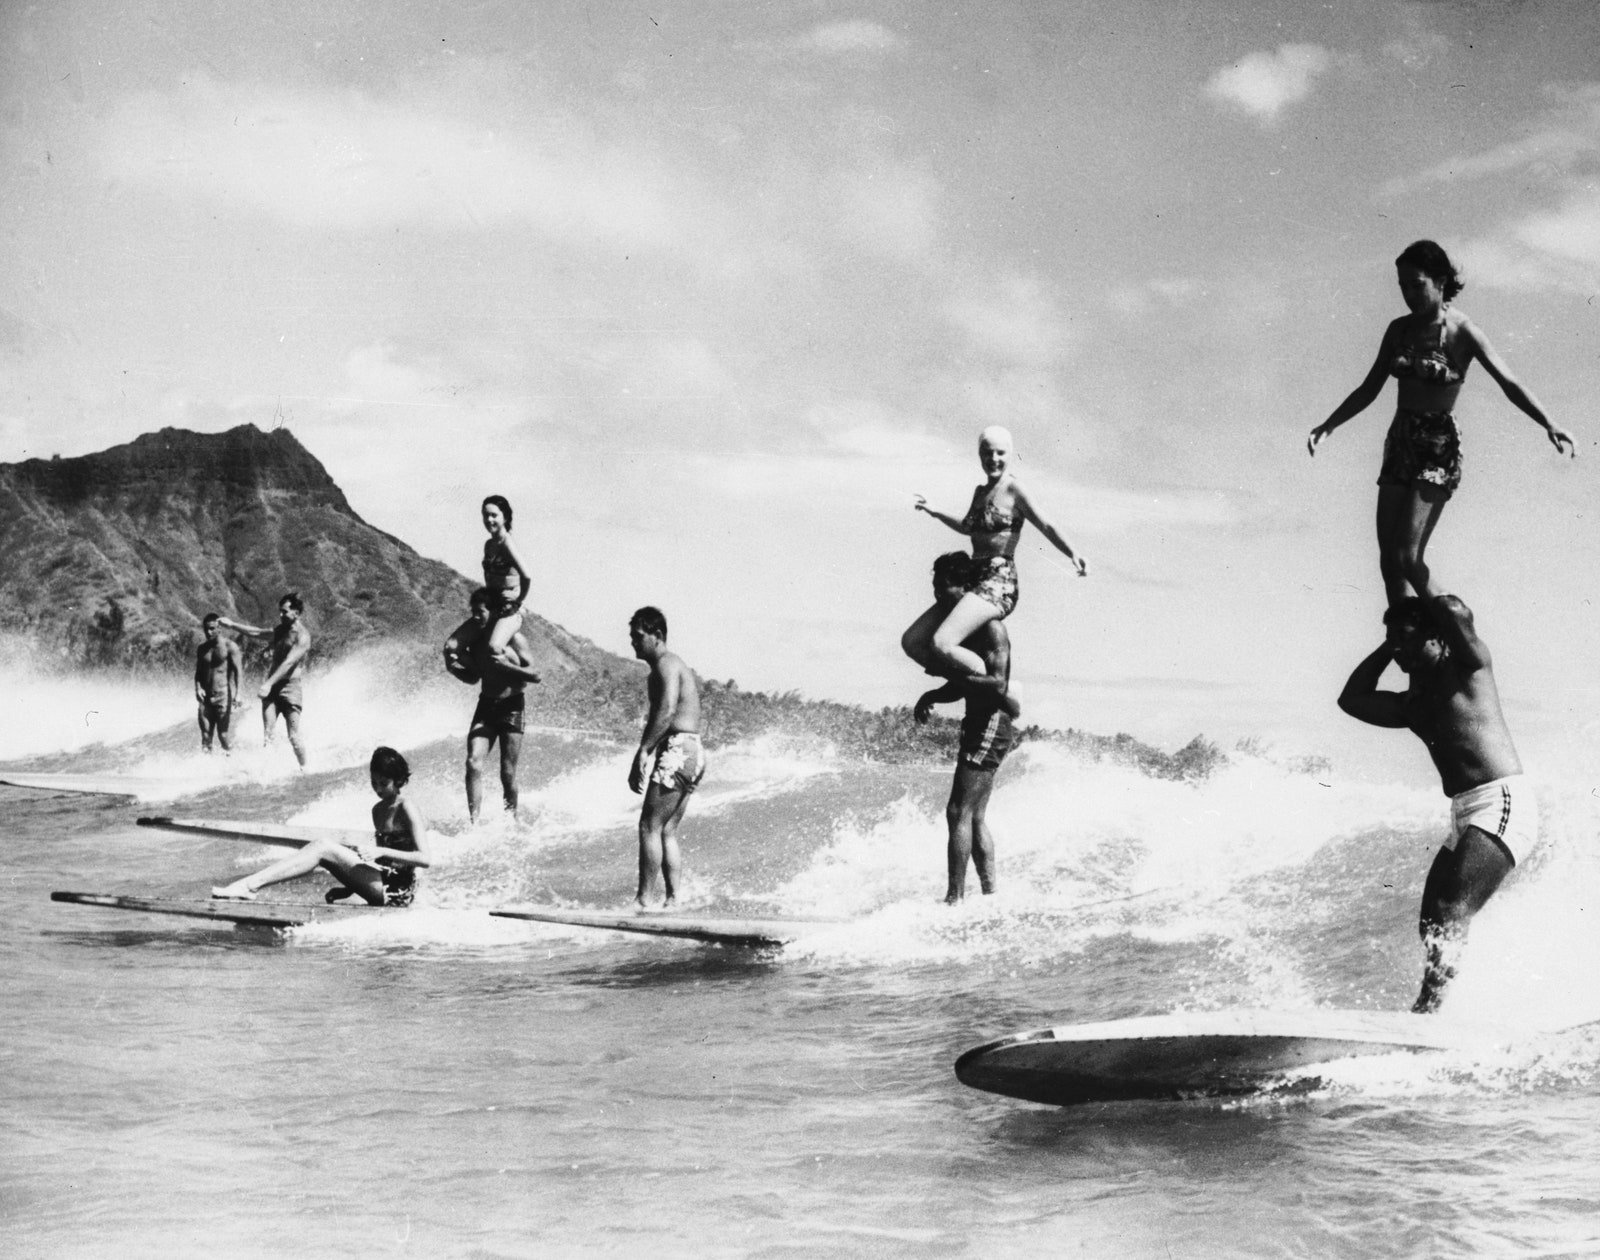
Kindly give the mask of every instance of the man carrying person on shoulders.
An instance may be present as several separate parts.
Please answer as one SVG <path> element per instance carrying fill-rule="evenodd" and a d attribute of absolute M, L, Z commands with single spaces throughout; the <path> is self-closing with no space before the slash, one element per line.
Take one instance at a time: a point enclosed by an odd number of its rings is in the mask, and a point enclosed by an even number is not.
<path fill-rule="evenodd" d="M 480 696 L 468 730 L 465 781 L 470 819 L 478 823 L 482 805 L 484 772 L 490 751 L 498 742 L 500 754 L 500 776 L 505 810 L 515 815 L 518 804 L 517 771 L 525 723 L 525 689 L 528 683 L 538 683 L 541 677 L 532 669 L 529 642 L 521 629 L 514 633 L 501 653 L 491 651 L 488 631 L 493 617 L 490 591 L 480 587 L 470 595 L 470 617 L 448 637 L 443 648 L 446 671 L 469 685 L 481 684 Z"/>
<path fill-rule="evenodd" d="M 1538 844 L 1537 807 L 1502 712 L 1488 648 L 1477 634 L 1470 609 L 1456 596 L 1404 597 L 1385 612 L 1386 639 L 1351 674 L 1337 702 L 1344 712 L 1374 726 L 1410 730 L 1427 748 L 1452 803 L 1451 830 L 1432 863 L 1423 891 L 1419 923 L 1426 956 L 1422 986 L 1412 1010 L 1426 1014 L 1438 1009 L 1472 919 L 1515 866 Z M 1378 690 L 1379 681 L 1391 661 L 1410 676 L 1405 692 Z"/>
<path fill-rule="evenodd" d="M 1010 643 L 1002 620 L 985 621 L 962 645 L 983 659 L 985 673 L 955 678 L 919 697 L 912 714 L 918 723 L 926 722 L 936 704 L 966 701 L 955 772 L 946 812 L 948 831 L 946 904 L 954 904 L 964 899 L 969 861 L 976 868 L 982 893 L 991 895 L 996 889 L 995 846 L 985 816 L 998 767 L 1015 743 L 1013 720 L 1019 708 L 1010 694 Z M 950 552 L 936 558 L 932 569 L 936 605 L 952 609 L 967 590 L 971 572 L 970 559 L 965 552 Z"/>

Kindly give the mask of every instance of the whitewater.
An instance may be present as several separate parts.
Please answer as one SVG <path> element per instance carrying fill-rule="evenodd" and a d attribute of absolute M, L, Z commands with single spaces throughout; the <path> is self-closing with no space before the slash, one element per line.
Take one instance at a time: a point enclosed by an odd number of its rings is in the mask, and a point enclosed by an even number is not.
<path fill-rule="evenodd" d="M 844 919 L 784 950 L 733 949 L 490 918 L 488 908 L 522 902 L 620 910 L 632 901 L 638 800 L 625 787 L 631 746 L 578 728 L 531 730 L 524 747 L 522 816 L 469 827 L 460 778 L 472 693 L 443 678 L 394 688 L 383 648 L 316 672 L 307 690 L 308 773 L 246 713 L 233 757 L 202 757 L 183 682 L 55 673 L 0 661 L 9 711 L 0 756 L 7 768 L 130 775 L 145 795 L 137 802 L 0 789 L 1 996 L 0 1207 L 9 1254 L 32 1256 L 1035 1256 L 1145 1257 L 1582 1255 L 1600 1253 L 1600 1028 L 1540 1031 L 1600 1016 L 1600 935 L 1595 926 L 1600 820 L 1589 745 L 1533 766 L 1545 840 L 1476 921 L 1448 1013 L 1517 1023 L 1528 1035 L 1497 1051 L 1374 1058 L 1334 1066 L 1306 1091 L 1246 1100 L 1044 1108 L 966 1090 L 951 1074 L 958 1053 L 988 1039 L 1043 1025 L 1235 1006 L 1403 1009 L 1414 998 L 1422 962 L 1414 925 L 1422 881 L 1449 814 L 1436 787 L 1341 776 L 1336 767 L 1239 751 L 1203 782 L 1170 781 L 1036 740 L 1000 771 L 990 815 L 999 850 L 1000 894 L 943 907 L 945 766 L 867 763 L 783 730 L 712 750 L 711 769 L 684 822 L 684 912 Z M 269 934 L 50 903 L 53 888 L 195 898 L 283 852 L 138 828 L 140 812 L 365 827 L 372 800 L 364 765 L 379 742 L 405 751 L 438 857 L 414 909 Z M 273 896 L 319 902 L 325 875 L 276 888 Z"/>

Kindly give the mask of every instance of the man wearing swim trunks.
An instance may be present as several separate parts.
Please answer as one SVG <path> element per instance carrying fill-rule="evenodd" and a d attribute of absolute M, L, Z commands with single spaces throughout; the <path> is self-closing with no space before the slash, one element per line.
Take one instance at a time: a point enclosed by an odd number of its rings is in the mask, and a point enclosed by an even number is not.
<path fill-rule="evenodd" d="M 521 630 L 512 635 L 505 649 L 496 654 L 491 650 L 489 629 L 493 618 L 491 591 L 479 587 L 470 597 L 470 616 L 444 643 L 445 668 L 462 682 L 481 685 L 480 697 L 468 729 L 465 783 L 470 819 L 478 823 L 482 804 L 485 763 L 492 748 L 498 743 L 500 752 L 500 775 L 505 809 L 514 816 L 518 807 L 517 772 L 525 720 L 525 689 L 528 682 L 538 683 L 541 677 L 531 669 L 530 645 Z"/>
<path fill-rule="evenodd" d="M 201 620 L 204 641 L 198 646 L 194 679 L 202 750 L 208 753 L 212 751 L 214 741 L 219 742 L 224 752 L 231 751 L 231 716 L 237 701 L 241 672 L 241 655 L 237 644 L 219 634 L 219 615 L 212 611 Z"/>
<path fill-rule="evenodd" d="M 958 678 L 920 696 L 912 712 L 917 723 L 927 722 L 934 705 L 962 699 L 966 703 L 952 788 L 946 810 L 948 830 L 946 904 L 954 904 L 964 899 L 969 861 L 976 868 L 983 895 L 993 894 L 996 884 L 994 841 L 985 817 L 997 770 L 1014 743 L 1015 701 L 1009 696 L 1010 648 L 1008 632 L 1000 619 L 985 622 L 962 644 L 984 661 L 985 673 Z M 953 552 L 940 556 L 933 565 L 934 600 L 940 608 L 953 608 L 971 584 L 972 562 L 964 552 Z"/>
<path fill-rule="evenodd" d="M 667 623 L 661 611 L 649 606 L 638 609 L 629 621 L 629 635 L 634 654 L 649 665 L 647 687 L 650 709 L 640 743 L 627 779 L 631 792 L 645 794 L 639 824 L 639 878 L 636 900 L 642 910 L 659 870 L 664 884 L 663 910 L 675 907 L 680 861 L 677 831 L 689 799 L 705 774 L 706 758 L 700 739 L 700 706 L 695 675 L 682 659 L 667 649 Z"/>
<path fill-rule="evenodd" d="M 1471 612 L 1456 596 L 1441 595 L 1427 599 L 1411 596 L 1394 603 L 1385 614 L 1386 641 L 1355 668 L 1338 699 L 1341 710 L 1373 726 L 1410 729 L 1427 747 L 1452 806 L 1452 831 L 1433 861 L 1424 888 L 1418 926 L 1426 954 L 1423 983 L 1413 1010 L 1421 1014 L 1436 1011 L 1451 978 L 1470 920 L 1538 841 L 1537 809 L 1502 713 L 1488 649 L 1476 633 Z M 1378 682 L 1391 661 L 1410 676 L 1405 692 L 1379 691 Z"/>
<path fill-rule="evenodd" d="M 283 716 L 291 747 L 302 769 L 307 759 L 300 735 L 300 716 L 303 705 L 303 667 L 312 642 L 302 620 L 304 604 L 297 592 L 288 592 L 280 600 L 278 606 L 280 619 L 277 626 L 269 628 L 253 627 L 221 616 L 218 625 L 252 637 L 270 637 L 272 641 L 272 667 L 257 693 L 262 702 L 264 742 L 270 745 L 274 741 L 278 717 Z"/>

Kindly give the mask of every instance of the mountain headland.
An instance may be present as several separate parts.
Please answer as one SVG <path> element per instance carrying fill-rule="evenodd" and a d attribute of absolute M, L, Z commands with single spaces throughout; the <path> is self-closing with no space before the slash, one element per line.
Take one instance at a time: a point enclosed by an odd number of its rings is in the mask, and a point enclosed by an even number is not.
<path fill-rule="evenodd" d="M 370 641 L 395 640 L 436 644 L 463 618 L 473 581 L 362 520 L 320 462 L 285 428 L 267 432 L 245 424 L 217 435 L 167 428 L 95 454 L 0 465 L 0 630 L 27 639 L 45 656 L 72 665 L 191 667 L 200 619 L 209 610 L 261 627 L 275 624 L 281 594 L 297 590 L 305 602 L 318 658 L 328 660 Z M 560 672 L 621 659 L 535 616 L 527 624 L 538 668 Z"/>

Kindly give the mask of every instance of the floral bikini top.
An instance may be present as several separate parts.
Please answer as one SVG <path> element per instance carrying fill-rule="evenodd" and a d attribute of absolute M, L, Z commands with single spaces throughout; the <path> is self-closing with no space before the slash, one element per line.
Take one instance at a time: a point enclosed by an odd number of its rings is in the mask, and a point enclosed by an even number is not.
<path fill-rule="evenodd" d="M 1398 379 L 1413 379 L 1426 384 L 1437 386 L 1459 385 L 1465 378 L 1465 368 L 1457 368 L 1445 352 L 1444 346 L 1447 324 L 1442 321 L 1438 327 L 1438 343 L 1430 350 L 1423 349 L 1415 336 L 1397 351 L 1390 365 L 1389 373 Z"/>
<path fill-rule="evenodd" d="M 520 593 L 520 576 L 507 548 L 503 541 L 491 538 L 484 543 L 483 566 L 485 586 L 497 594 L 502 593 L 514 596 Z"/>
<path fill-rule="evenodd" d="M 991 500 L 985 497 L 987 485 L 981 485 L 975 488 L 972 504 L 962 522 L 964 528 L 970 534 L 984 533 L 989 534 L 1005 533 L 1020 534 L 1024 524 L 1024 518 L 1018 513 L 998 509 Z"/>

